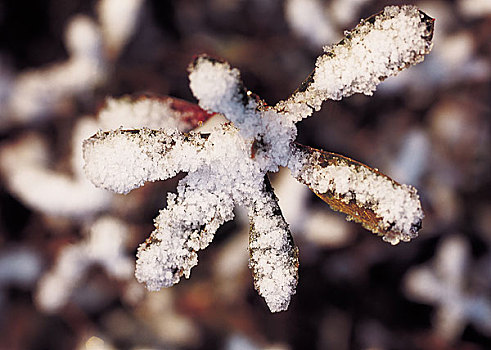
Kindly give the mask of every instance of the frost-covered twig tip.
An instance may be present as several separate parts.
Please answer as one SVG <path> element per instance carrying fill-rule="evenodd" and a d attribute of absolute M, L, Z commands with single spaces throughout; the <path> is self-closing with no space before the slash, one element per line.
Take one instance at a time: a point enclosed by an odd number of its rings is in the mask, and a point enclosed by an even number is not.
<path fill-rule="evenodd" d="M 295 121 L 310 116 L 314 110 L 319 110 L 323 101 L 329 99 L 338 100 L 356 93 L 363 93 L 367 95 L 372 95 L 377 85 L 388 77 L 396 75 L 399 71 L 422 61 L 425 55 L 429 53 L 432 47 L 434 20 L 414 6 L 388 6 L 380 13 L 361 21 L 359 25 L 349 32 L 345 32 L 345 37 L 337 44 L 324 47 L 324 54 L 317 58 L 315 69 L 292 96 L 286 101 L 277 105 L 276 109 L 286 114 Z"/>

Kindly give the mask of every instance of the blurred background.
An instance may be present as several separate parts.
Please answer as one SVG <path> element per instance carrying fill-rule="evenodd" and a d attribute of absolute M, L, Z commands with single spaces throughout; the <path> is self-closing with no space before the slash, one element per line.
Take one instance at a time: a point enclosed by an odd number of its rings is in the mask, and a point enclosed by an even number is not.
<path fill-rule="evenodd" d="M 277 349 L 491 349 L 491 202 L 490 151 L 491 1 L 485 0 L 424 1 L 332 0 L 91 0 L 0 0 L 0 349 L 219 349 L 238 350 Z M 96 189 L 82 176 L 81 141 L 102 127 L 96 116 L 106 97 L 143 94 L 168 95 L 195 102 L 188 86 L 187 66 L 195 54 L 206 53 L 223 58 L 240 69 L 245 85 L 272 105 L 289 96 L 313 68 L 323 45 L 335 43 L 361 19 L 381 11 L 386 4 L 414 4 L 436 19 L 433 51 L 422 63 L 381 84 L 374 96 L 355 95 L 342 101 L 324 103 L 322 110 L 298 125 L 298 142 L 352 157 L 418 189 L 426 216 L 418 239 L 392 246 L 341 216 L 283 171 L 270 177 L 300 252 L 299 284 L 288 311 L 273 315 L 255 290 L 247 262 L 248 223 L 239 209 L 235 220 L 222 226 L 211 245 L 199 254 L 200 264 L 192 270 L 191 278 L 161 292 L 149 292 L 133 278 L 136 248 L 153 231 L 153 219 L 165 205 L 166 192 L 174 191 L 179 178 L 147 185 L 124 196 Z"/>

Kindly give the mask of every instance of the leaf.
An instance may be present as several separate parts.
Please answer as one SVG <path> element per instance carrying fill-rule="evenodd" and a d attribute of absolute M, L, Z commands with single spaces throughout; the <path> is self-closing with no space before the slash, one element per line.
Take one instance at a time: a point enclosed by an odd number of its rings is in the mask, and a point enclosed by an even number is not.
<path fill-rule="evenodd" d="M 298 249 L 295 245 L 287 223 L 282 214 L 276 196 L 266 175 L 265 180 L 261 194 L 254 202 L 249 212 L 250 222 L 249 250 L 250 254 L 249 265 L 253 273 L 255 289 L 265 300 L 272 313 L 287 310 L 291 297 L 295 293 L 298 280 Z"/>
<path fill-rule="evenodd" d="M 106 99 L 104 106 L 99 110 L 98 117 L 104 129 L 115 129 L 121 126 L 126 129 L 132 129 L 146 127 L 151 129 L 170 128 L 176 128 L 182 132 L 188 132 L 196 128 L 216 114 L 204 110 L 199 105 L 169 96 L 159 96 L 149 95 L 131 96 L 127 95 L 120 98 L 110 98 Z"/>
<path fill-rule="evenodd" d="M 400 184 L 377 170 L 357 161 L 341 155 L 316 149 L 296 143 L 294 143 L 294 157 L 302 164 L 300 169 L 293 169 L 294 176 L 301 182 L 307 185 L 310 189 L 333 209 L 347 214 L 348 218 L 360 223 L 367 229 L 383 237 L 385 241 L 396 244 L 401 240 L 408 241 L 416 236 L 420 228 L 423 215 L 418 195 L 413 187 Z"/>

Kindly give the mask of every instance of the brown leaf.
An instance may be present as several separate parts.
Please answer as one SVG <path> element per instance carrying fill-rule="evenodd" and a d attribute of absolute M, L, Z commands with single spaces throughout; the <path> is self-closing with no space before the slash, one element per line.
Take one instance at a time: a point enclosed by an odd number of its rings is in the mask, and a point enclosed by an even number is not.
<path fill-rule="evenodd" d="M 383 181 L 387 181 L 393 186 L 388 186 L 396 191 L 400 190 L 401 195 L 408 196 L 409 200 L 419 202 L 415 189 L 410 186 L 400 184 L 379 171 L 352 159 L 338 154 L 316 149 L 296 143 L 294 144 L 296 152 L 300 152 L 306 161 L 301 171 L 295 175 L 297 180 L 305 184 L 334 210 L 347 214 L 348 218 L 360 223 L 367 229 L 377 234 L 385 237 L 384 239 L 395 244 L 400 240 L 407 240 L 416 236 L 421 226 L 422 214 L 411 222 L 409 232 L 402 232 L 396 227 L 402 227 L 395 222 L 387 223 L 385 219 L 376 212 L 377 207 L 377 203 L 369 202 L 367 203 L 356 200 L 357 193 L 349 192 L 345 194 L 340 194 L 330 189 L 323 193 L 321 193 L 305 180 L 305 174 L 315 167 L 325 168 L 329 166 L 344 166 L 349 168 L 356 172 L 363 171 L 371 177 L 380 179 Z M 383 197 L 384 193 L 378 194 Z M 400 208 L 403 211 L 407 208 Z"/>

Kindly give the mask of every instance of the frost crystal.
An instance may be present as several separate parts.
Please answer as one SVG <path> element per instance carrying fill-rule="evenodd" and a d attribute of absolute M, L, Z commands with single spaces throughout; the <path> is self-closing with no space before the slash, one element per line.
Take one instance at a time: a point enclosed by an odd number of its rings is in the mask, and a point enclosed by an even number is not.
<path fill-rule="evenodd" d="M 87 179 L 83 172 L 82 141 L 100 129 L 108 129 L 145 127 L 154 129 L 165 128 L 177 128 L 182 131 L 187 131 L 192 129 L 198 124 L 207 120 L 212 114 L 207 113 L 194 104 L 171 97 L 162 98 L 142 97 L 136 99 L 126 96 L 118 99 L 108 98 L 104 107 L 100 112 L 97 120 L 90 117 L 83 117 L 78 120 L 73 133 L 71 159 L 73 176 L 69 174 L 53 169 L 48 146 L 45 141 L 40 135 L 34 134 L 23 135 L 16 140 L 5 144 L 0 152 L 0 172 L 4 175 L 7 186 L 12 193 L 33 209 L 52 215 L 79 218 L 92 215 L 111 206 L 111 193 L 95 188 Z M 105 150 L 114 153 L 106 155 L 110 158 L 118 155 L 114 150 Z M 124 175 L 126 169 L 121 169 Z M 50 200 L 46 201 L 47 196 Z"/>
<path fill-rule="evenodd" d="M 191 268 L 198 263 L 197 251 L 207 248 L 219 226 L 232 218 L 235 205 L 247 207 L 251 223 L 249 245 L 250 257 L 249 264 L 254 276 L 254 285 L 272 312 L 286 310 L 297 285 L 298 253 L 267 177 L 267 172 L 275 172 L 282 166 L 288 166 L 296 178 L 307 185 L 334 209 L 344 212 L 393 244 L 415 237 L 421 225 L 422 213 L 416 190 L 409 186 L 399 184 L 377 171 L 343 156 L 316 150 L 294 143 L 297 131 L 295 123 L 311 114 L 326 98 L 339 99 L 357 92 L 371 94 L 381 80 L 412 64 L 420 62 L 431 47 L 433 21 L 413 6 L 387 7 L 383 12 L 364 21 L 339 44 L 325 49 L 326 53 L 319 58 L 313 73 L 293 96 L 272 108 L 244 87 L 239 71 L 226 63 L 203 55 L 196 58 L 189 68 L 190 88 L 201 106 L 168 109 L 168 104 L 145 101 L 140 105 L 134 102 L 108 103 L 100 118 L 115 120 L 116 113 L 126 120 L 143 109 L 149 119 L 143 119 L 136 130 L 119 129 L 98 133 L 84 142 L 85 171 L 90 180 L 98 186 L 124 194 L 148 181 L 164 180 L 181 172 L 188 173 L 179 183 L 176 194 L 168 194 L 167 206 L 155 220 L 155 228 L 148 240 L 139 247 L 135 277 L 152 291 L 177 283 L 182 276 L 189 277 Z M 180 129 L 182 119 L 188 120 L 188 126 L 197 126 L 214 112 L 222 114 L 231 122 L 216 126 L 206 134 Z M 170 118 L 176 125 L 156 130 L 165 118 Z"/>

